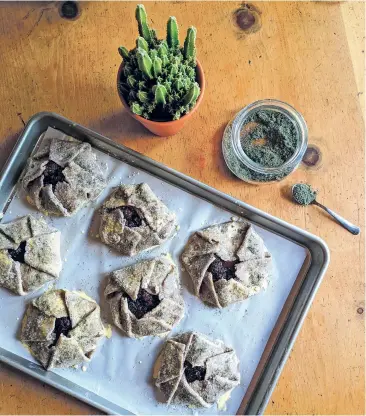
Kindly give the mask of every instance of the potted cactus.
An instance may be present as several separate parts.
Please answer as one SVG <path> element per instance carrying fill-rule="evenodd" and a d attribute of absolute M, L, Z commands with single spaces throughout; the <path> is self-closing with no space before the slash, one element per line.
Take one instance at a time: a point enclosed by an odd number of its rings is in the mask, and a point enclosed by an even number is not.
<path fill-rule="evenodd" d="M 137 5 L 136 12 L 136 19 L 138 24 L 139 36 L 136 41 L 136 47 L 129 51 L 123 45 L 118 49 L 123 60 L 118 71 L 117 84 L 118 93 L 123 104 L 132 116 L 154 133 L 161 136 L 173 135 L 181 129 L 186 121 L 195 111 L 202 100 L 205 84 L 202 68 L 196 57 L 196 29 L 192 27 L 188 28 L 183 47 L 180 46 L 178 25 L 175 17 L 170 17 L 167 24 L 167 35 L 165 40 L 158 40 L 154 29 L 149 28 L 146 11 L 143 5 Z"/>

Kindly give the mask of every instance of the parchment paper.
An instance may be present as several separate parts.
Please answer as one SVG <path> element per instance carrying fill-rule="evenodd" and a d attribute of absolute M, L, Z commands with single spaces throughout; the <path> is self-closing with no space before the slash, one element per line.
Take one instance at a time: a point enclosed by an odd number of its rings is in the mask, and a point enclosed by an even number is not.
<path fill-rule="evenodd" d="M 179 256 L 189 236 L 195 231 L 209 225 L 231 219 L 233 214 L 218 208 L 171 185 L 163 180 L 152 176 L 98 151 L 98 156 L 108 165 L 109 185 L 93 205 L 83 209 L 72 218 L 46 217 L 46 220 L 62 232 L 62 249 L 63 268 L 60 279 L 51 286 L 73 290 L 83 290 L 101 304 L 104 320 L 111 322 L 108 307 L 103 298 L 106 274 L 143 258 L 150 258 L 162 253 L 170 252 L 179 265 Z M 233 305 L 220 311 L 206 306 L 190 292 L 191 288 L 189 276 L 182 270 L 181 278 L 186 308 L 185 317 L 170 335 L 191 330 L 196 330 L 223 341 L 234 348 L 240 360 L 241 383 L 232 393 L 226 409 L 222 414 L 235 414 L 238 408 L 259 362 L 261 355 L 285 301 L 306 257 L 306 250 L 284 238 L 255 226 L 274 258 L 274 274 L 267 290 L 239 304 Z M 206 410 L 200 410 L 166 405 L 158 402 L 156 393 L 151 381 L 154 362 L 164 342 L 162 338 L 152 337 L 139 340 L 126 338 L 117 328 L 113 327 L 113 335 L 103 343 L 86 369 L 54 370 L 62 376 L 134 413 L 141 414 L 187 414 L 196 413 L 215 414 L 219 412 L 216 407 Z M 115 186 L 121 183 L 137 183 L 146 182 L 171 210 L 176 212 L 181 227 L 176 237 L 159 248 L 132 258 L 123 257 L 100 242 L 97 237 L 99 222 L 97 209 Z M 31 361 L 35 361 L 16 337 L 26 305 L 30 300 L 40 295 L 45 289 L 22 298 L 0 288 L 0 346 Z M 4 215 L 3 223 L 27 214 L 41 215 L 26 202 L 23 192 L 19 189 Z"/>

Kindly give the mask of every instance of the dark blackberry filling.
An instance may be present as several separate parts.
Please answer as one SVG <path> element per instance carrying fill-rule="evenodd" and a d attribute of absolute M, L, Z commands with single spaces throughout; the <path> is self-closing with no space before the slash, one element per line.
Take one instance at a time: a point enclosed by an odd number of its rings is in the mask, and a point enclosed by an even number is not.
<path fill-rule="evenodd" d="M 200 381 L 204 380 L 206 373 L 206 368 L 201 366 L 194 366 L 193 368 L 192 364 L 187 361 L 184 362 L 185 371 L 184 371 L 186 379 L 188 383 L 192 383 L 197 380 Z"/>
<path fill-rule="evenodd" d="M 24 255 L 25 256 L 26 241 L 24 241 L 20 243 L 20 245 L 15 249 L 8 249 L 8 252 L 10 256 L 14 261 L 22 263 L 25 263 Z"/>
<path fill-rule="evenodd" d="M 223 279 L 229 280 L 235 278 L 235 265 L 239 263 L 239 261 L 225 261 L 223 260 L 219 257 L 215 255 L 216 259 L 212 262 L 208 269 L 208 272 L 212 273 L 213 282 Z"/>
<path fill-rule="evenodd" d="M 51 184 L 54 192 L 55 188 L 55 187 L 57 183 L 61 182 L 65 182 L 65 177 L 63 173 L 63 168 L 59 165 L 52 161 L 49 161 L 45 167 L 45 169 L 43 173 L 43 182 L 44 186 Z"/>
<path fill-rule="evenodd" d="M 62 334 L 66 336 L 67 336 L 69 332 L 72 328 L 72 324 L 70 318 L 68 317 L 63 317 L 59 318 L 56 318 L 55 325 L 55 329 L 54 327 L 53 333 L 56 337 L 53 343 L 48 347 L 56 346 L 57 342 L 61 335 Z"/>
<path fill-rule="evenodd" d="M 159 305 L 160 301 L 158 295 L 153 295 L 143 289 L 140 289 L 136 301 L 132 300 L 128 295 L 126 295 L 129 309 L 136 317 L 138 319 L 142 318 L 145 314 L 149 312 Z"/>
<path fill-rule="evenodd" d="M 130 228 L 138 227 L 142 225 L 142 219 L 136 209 L 132 206 L 120 206 L 122 207 L 112 208 L 107 208 L 106 211 L 108 212 L 112 212 L 116 210 L 120 210 L 123 214 L 123 216 L 125 220 L 125 225 Z"/>
<path fill-rule="evenodd" d="M 140 216 L 135 208 L 131 206 L 123 206 L 118 208 L 122 211 L 124 218 L 126 222 L 126 226 L 131 228 L 136 227 L 138 227 L 142 225 L 142 220 Z"/>

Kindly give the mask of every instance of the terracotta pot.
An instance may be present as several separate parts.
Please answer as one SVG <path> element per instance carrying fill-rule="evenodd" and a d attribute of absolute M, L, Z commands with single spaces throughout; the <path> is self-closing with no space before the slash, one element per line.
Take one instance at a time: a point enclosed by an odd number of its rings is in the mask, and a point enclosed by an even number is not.
<path fill-rule="evenodd" d="M 158 121 L 148 120 L 140 116 L 133 113 L 127 103 L 123 96 L 120 92 L 118 88 L 117 89 L 120 99 L 122 103 L 128 112 L 132 117 L 138 121 L 154 134 L 160 136 L 171 136 L 179 132 L 183 128 L 185 124 L 192 116 L 199 106 L 202 101 L 205 89 L 205 79 L 202 67 L 198 59 L 196 68 L 197 74 L 197 81 L 200 87 L 201 91 L 195 106 L 190 112 L 182 117 L 178 120 L 170 121 Z M 119 68 L 117 78 L 117 84 L 120 79 L 120 74 L 123 68 L 123 61 Z"/>

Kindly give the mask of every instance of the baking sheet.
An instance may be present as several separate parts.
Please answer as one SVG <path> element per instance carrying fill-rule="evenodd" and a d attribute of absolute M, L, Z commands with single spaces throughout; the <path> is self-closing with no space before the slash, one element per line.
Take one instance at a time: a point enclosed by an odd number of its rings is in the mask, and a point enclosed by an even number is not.
<path fill-rule="evenodd" d="M 199 229 L 212 224 L 230 219 L 232 214 L 181 190 L 158 178 L 154 177 L 96 150 L 101 160 L 108 166 L 109 185 L 94 204 L 80 211 L 76 216 L 69 218 L 46 218 L 50 223 L 62 231 L 62 256 L 64 263 L 60 279 L 56 282 L 55 287 L 84 291 L 100 303 L 105 319 L 109 322 L 108 309 L 103 297 L 106 275 L 111 271 L 145 258 L 149 258 L 168 251 L 179 264 L 179 256 L 190 234 Z M 241 384 L 233 392 L 224 414 L 236 413 L 260 359 L 265 346 L 293 284 L 306 258 L 307 250 L 301 246 L 255 225 L 256 230 L 263 238 L 274 259 L 274 273 L 268 289 L 240 304 L 233 305 L 220 311 L 207 307 L 190 292 L 190 280 L 185 271 L 181 273 L 183 292 L 186 304 L 185 318 L 171 334 L 192 330 L 200 331 L 214 338 L 220 338 L 235 349 L 240 359 Z M 168 407 L 159 403 L 151 381 L 153 364 L 163 344 L 163 339 L 149 337 L 142 340 L 135 340 L 124 337 L 117 329 L 113 328 L 113 337 L 104 342 L 85 371 L 77 370 L 53 370 L 64 377 L 133 413 L 144 414 L 168 414 L 194 412 L 210 414 L 216 413 L 216 409 L 196 410 L 173 406 Z M 113 187 L 121 183 L 134 183 L 147 182 L 153 190 L 177 215 L 180 229 L 176 237 L 159 248 L 132 258 L 122 257 L 101 243 L 97 238 L 99 219 L 96 211 Z M 21 298 L 0 288 L 0 346 L 24 358 L 35 361 L 16 338 L 26 302 L 42 293 L 40 292 Z M 6 212 L 3 221 L 7 222 L 29 213 L 37 216 L 41 215 L 27 204 L 22 191 L 18 190 Z"/>

